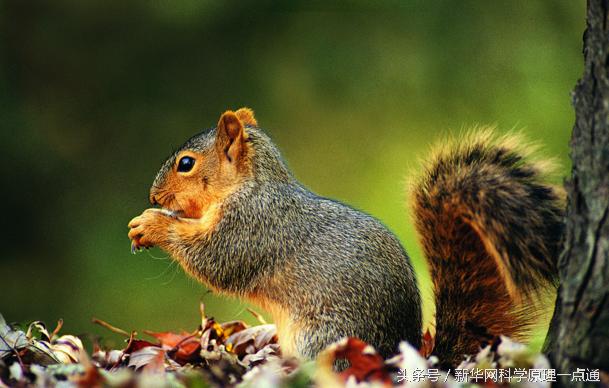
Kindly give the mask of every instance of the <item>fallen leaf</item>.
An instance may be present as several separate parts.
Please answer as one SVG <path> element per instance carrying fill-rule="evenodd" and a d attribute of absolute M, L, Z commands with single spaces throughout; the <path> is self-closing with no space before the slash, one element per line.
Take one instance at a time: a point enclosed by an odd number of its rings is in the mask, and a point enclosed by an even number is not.
<path fill-rule="evenodd" d="M 12 354 L 17 350 L 23 349 L 24 347 L 28 346 L 30 342 L 24 332 L 20 330 L 13 330 L 6 322 L 0 313 L 0 360 Z"/>
<path fill-rule="evenodd" d="M 179 363 L 184 364 L 192 360 L 198 356 L 201 346 L 199 335 L 183 332 L 179 334 L 168 332 L 159 332 L 161 333 L 145 331 L 145 333 L 154 337 L 159 340 L 164 350 L 166 350 L 169 355 Z"/>
<path fill-rule="evenodd" d="M 126 354 L 130 354 L 143 348 L 151 346 L 156 347 L 160 347 L 160 345 L 159 344 L 155 344 L 145 340 L 142 340 L 133 338 L 129 342 L 127 347 L 122 351 Z"/>
<path fill-rule="evenodd" d="M 277 333 L 276 326 L 271 324 L 255 326 L 237 332 L 233 334 L 226 339 L 227 348 L 241 358 L 247 354 L 256 353 L 267 345 L 277 343 Z"/>
<path fill-rule="evenodd" d="M 428 328 L 422 338 L 422 343 L 419 352 L 423 357 L 428 358 L 432 353 L 435 345 L 435 341 L 432 335 L 431 334 L 429 329 Z"/>
<path fill-rule="evenodd" d="M 80 360 L 80 356 L 84 350 L 82 342 L 79 338 L 72 335 L 64 335 L 54 340 L 51 344 L 51 350 L 55 356 L 60 362 L 65 363 L 78 363 Z"/>
<path fill-rule="evenodd" d="M 330 346 L 322 353 L 321 362 L 325 368 L 332 368 L 338 360 L 346 360 L 350 363 L 346 369 L 339 373 L 341 379 L 345 382 L 351 378 L 355 378 L 356 382 L 377 382 L 386 385 L 391 385 L 392 381 L 388 369 L 382 356 L 380 356 L 372 346 L 356 338 L 348 337 Z"/>
<path fill-rule="evenodd" d="M 164 358 L 165 351 L 159 347 L 155 347 L 149 346 L 150 347 L 145 347 L 130 354 L 129 358 L 128 367 L 133 367 L 136 371 L 144 367 L 155 360 L 161 353 Z"/>

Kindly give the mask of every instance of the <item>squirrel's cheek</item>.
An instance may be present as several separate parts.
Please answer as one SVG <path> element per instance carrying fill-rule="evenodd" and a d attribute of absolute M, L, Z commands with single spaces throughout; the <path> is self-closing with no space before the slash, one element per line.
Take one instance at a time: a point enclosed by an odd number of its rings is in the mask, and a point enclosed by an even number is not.
<path fill-rule="evenodd" d="M 183 214 L 185 218 L 190 218 L 197 219 L 202 217 L 203 213 L 201 204 L 200 204 L 194 199 L 188 199 L 185 207 L 183 210 Z"/>

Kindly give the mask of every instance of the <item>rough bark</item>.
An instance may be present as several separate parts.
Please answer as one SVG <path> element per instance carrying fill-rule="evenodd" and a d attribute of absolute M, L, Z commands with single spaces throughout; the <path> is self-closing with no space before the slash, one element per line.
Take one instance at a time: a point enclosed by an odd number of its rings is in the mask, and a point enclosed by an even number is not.
<path fill-rule="evenodd" d="M 564 249 L 559 259 L 560 285 L 555 312 L 546 345 L 554 365 L 558 373 L 572 373 L 578 368 L 600 369 L 602 378 L 608 378 L 609 364 L 609 140 L 609 0 L 588 0 L 587 28 L 584 34 L 584 55 L 585 63 L 584 74 L 575 87 L 573 98 L 576 118 L 571 141 L 572 175 L 567 184 L 568 203 Z M 562 377 L 560 383 L 569 386 L 589 386 L 591 383 L 573 383 L 569 377 Z"/>

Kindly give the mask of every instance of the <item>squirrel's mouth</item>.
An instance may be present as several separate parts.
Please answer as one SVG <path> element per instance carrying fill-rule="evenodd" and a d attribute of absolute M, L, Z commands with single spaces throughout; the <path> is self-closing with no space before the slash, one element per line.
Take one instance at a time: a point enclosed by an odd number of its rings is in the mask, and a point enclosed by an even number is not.
<path fill-rule="evenodd" d="M 159 208 L 162 212 L 168 216 L 175 218 L 188 219 L 197 219 L 201 217 L 195 217 L 189 214 L 185 211 L 184 210 L 179 208 L 163 207 L 159 207 Z"/>
<path fill-rule="evenodd" d="M 201 218 L 204 212 L 198 202 L 192 198 L 184 197 L 179 200 L 174 193 L 155 194 L 157 193 L 151 195 L 151 204 L 168 216 L 176 218 L 196 220 Z"/>
<path fill-rule="evenodd" d="M 162 211 L 165 215 L 176 218 L 187 218 L 184 210 L 178 207 L 176 201 L 174 194 L 156 195 L 151 194 L 150 199 L 151 204 L 156 208 Z"/>
<path fill-rule="evenodd" d="M 168 216 L 176 218 L 187 218 L 182 210 L 176 210 L 164 207 L 158 207 L 162 212 Z"/>
<path fill-rule="evenodd" d="M 201 217 L 184 210 L 184 209 L 172 206 L 172 204 L 167 204 L 170 206 L 159 206 L 159 209 L 166 215 L 174 218 L 178 218 L 190 220 L 195 220 L 201 218 Z"/>

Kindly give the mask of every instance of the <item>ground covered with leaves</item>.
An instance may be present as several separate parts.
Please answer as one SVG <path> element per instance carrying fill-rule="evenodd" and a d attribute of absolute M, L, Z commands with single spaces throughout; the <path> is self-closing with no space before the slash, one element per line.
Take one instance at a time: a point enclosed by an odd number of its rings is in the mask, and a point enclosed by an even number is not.
<path fill-rule="evenodd" d="M 436 365 L 438 360 L 429 354 L 434 344 L 429 333 L 424 336 L 424 344 L 421 350 L 416 350 L 407 343 L 401 343 L 399 355 L 387 360 L 378 355 L 371 346 L 354 338 L 348 338 L 329 347 L 316 361 L 302 362 L 282 355 L 278 344 L 275 326 L 267 323 L 257 314 L 260 324 L 250 327 L 241 321 L 219 322 L 206 316 L 201 305 L 201 322 L 193 332 L 145 332 L 146 340 L 135 332 L 129 333 L 100 320 L 93 320 L 112 331 L 126 336 L 123 349 L 109 349 L 95 343 L 91 352 L 85 351 L 81 339 L 72 335 L 60 335 L 61 321 L 52 332 L 40 320 L 24 325 L 8 324 L 0 314 L 0 387 L 9 386 L 71 387 L 76 386 L 139 387 L 216 387 L 221 386 L 258 387 L 338 387 L 342 386 L 365 387 L 405 386 L 409 387 L 508 386 L 549 387 L 550 383 L 541 379 L 531 379 L 529 372 L 549 370 L 549 364 L 543 356 L 532 353 L 524 346 L 501 337 L 474 356 L 466 358 L 458 368 L 449 372 L 439 370 Z M 349 367 L 341 372 L 335 372 L 333 367 L 338 359 L 349 361 Z"/>

